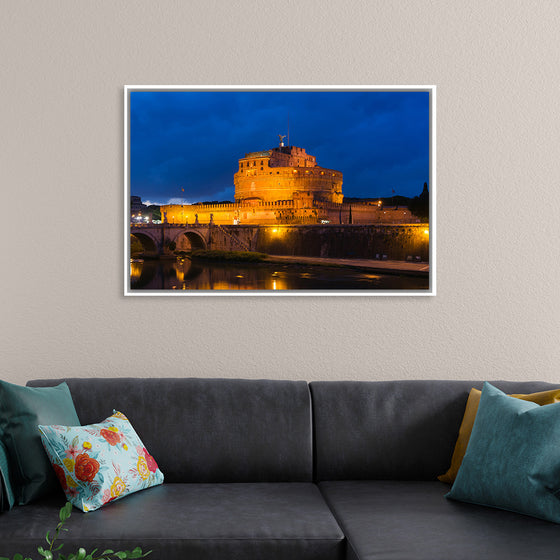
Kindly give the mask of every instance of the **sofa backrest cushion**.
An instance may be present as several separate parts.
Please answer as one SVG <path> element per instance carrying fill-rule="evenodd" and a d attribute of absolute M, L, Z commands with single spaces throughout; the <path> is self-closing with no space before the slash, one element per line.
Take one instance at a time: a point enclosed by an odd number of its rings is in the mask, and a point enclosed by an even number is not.
<path fill-rule="evenodd" d="M 303 381 L 170 378 L 66 378 L 81 425 L 96 423 L 111 415 L 114 408 L 126 415 L 164 474 L 166 482 L 251 482 L 310 481 L 312 477 L 312 437 L 309 386 Z M 30 380 L 29 386 L 52 386 L 64 380 Z"/>
<path fill-rule="evenodd" d="M 471 387 L 482 388 L 482 381 L 422 381 L 338 382 L 312 382 L 310 386 L 313 404 L 316 468 L 316 480 L 361 480 L 365 479 L 432 480 L 448 469 Z M 492 384 L 507 393 L 529 393 L 554 389 L 559 386 L 541 382 L 493 382 Z"/>

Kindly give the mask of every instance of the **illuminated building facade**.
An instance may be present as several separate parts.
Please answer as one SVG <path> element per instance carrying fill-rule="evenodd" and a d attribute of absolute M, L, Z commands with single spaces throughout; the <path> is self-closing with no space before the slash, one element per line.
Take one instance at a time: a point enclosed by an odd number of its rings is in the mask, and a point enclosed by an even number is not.
<path fill-rule="evenodd" d="M 161 205 L 162 220 L 171 223 L 214 223 L 220 225 L 235 224 L 346 224 L 409 223 L 415 221 L 407 208 L 384 208 L 373 202 L 343 203 L 342 185 L 343 177 L 342 172 L 318 166 L 315 156 L 308 154 L 304 148 L 284 145 L 281 137 L 279 146 L 269 150 L 247 153 L 239 161 L 239 167 L 234 176 L 235 202 L 221 204 Z"/>
<path fill-rule="evenodd" d="M 343 198 L 342 189 L 343 176 L 341 172 L 317 166 L 316 157 L 306 153 L 305 149 L 293 146 L 282 146 L 265 151 L 248 153 L 239 160 L 239 170 L 234 174 L 235 198 L 237 204 L 253 200 L 272 202 L 280 200 L 293 200 L 303 196 L 310 196 L 314 202 L 323 202 L 342 203 Z"/>

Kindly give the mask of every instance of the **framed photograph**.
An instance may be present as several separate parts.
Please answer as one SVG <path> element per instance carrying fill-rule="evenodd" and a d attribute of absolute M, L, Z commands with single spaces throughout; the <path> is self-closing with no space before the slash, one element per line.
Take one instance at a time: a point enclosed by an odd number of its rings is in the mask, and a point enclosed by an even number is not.
<path fill-rule="evenodd" d="M 320 295 L 339 296 L 435 295 L 436 86 L 124 86 L 124 293 L 133 296 L 257 295 L 286 296 Z"/>

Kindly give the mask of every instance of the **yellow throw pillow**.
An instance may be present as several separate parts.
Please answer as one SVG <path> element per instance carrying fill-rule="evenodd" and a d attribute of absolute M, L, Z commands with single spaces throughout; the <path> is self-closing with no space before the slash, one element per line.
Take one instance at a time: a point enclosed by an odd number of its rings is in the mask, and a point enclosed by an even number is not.
<path fill-rule="evenodd" d="M 476 416 L 482 391 L 472 388 L 468 398 L 463 419 L 459 431 L 458 437 L 451 460 L 451 466 L 445 474 L 438 476 L 438 480 L 451 484 L 454 482 L 466 451 Z M 546 391 L 529 394 L 512 394 L 510 396 L 520 399 L 533 402 L 540 405 L 545 405 L 560 402 L 560 389 Z"/>

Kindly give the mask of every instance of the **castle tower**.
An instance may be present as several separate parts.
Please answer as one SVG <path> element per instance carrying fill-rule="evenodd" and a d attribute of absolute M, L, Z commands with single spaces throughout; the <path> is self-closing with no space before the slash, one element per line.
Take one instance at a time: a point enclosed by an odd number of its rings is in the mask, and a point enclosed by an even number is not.
<path fill-rule="evenodd" d="M 255 201 L 269 202 L 307 198 L 317 201 L 341 203 L 343 199 L 342 188 L 343 177 L 341 172 L 317 166 L 316 157 L 306 153 L 304 148 L 284 145 L 283 138 L 280 134 L 280 143 L 278 147 L 263 151 L 246 153 L 244 158 L 239 159 L 239 167 L 234 176 L 235 194 L 235 199 L 237 203 Z"/>

